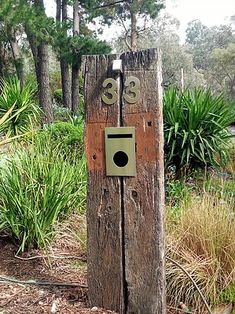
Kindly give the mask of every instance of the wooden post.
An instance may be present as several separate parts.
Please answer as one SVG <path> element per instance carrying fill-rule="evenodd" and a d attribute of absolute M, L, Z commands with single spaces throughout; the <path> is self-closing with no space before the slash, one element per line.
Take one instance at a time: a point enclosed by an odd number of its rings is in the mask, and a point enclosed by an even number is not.
<path fill-rule="evenodd" d="M 89 297 L 91 306 L 100 306 L 121 313 L 138 314 L 165 314 L 165 274 L 163 216 L 164 208 L 163 139 L 161 69 L 160 54 L 154 49 L 143 51 L 126 53 L 120 56 L 115 55 L 103 56 L 86 56 L 85 73 L 86 85 L 86 149 L 88 168 L 88 188 L 87 211 L 88 237 L 88 275 Z M 136 177 L 131 177 L 106 176 L 105 161 L 104 128 L 117 126 L 130 127 L 135 127 L 136 149 Z M 112 66 L 114 59 L 122 59 L 122 73 L 113 71 Z M 108 78 L 115 79 L 110 81 L 103 82 Z"/>

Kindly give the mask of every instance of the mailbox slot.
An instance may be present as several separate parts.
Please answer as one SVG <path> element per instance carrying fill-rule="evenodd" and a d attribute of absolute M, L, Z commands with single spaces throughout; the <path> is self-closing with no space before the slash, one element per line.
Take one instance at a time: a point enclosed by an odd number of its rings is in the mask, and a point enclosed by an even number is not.
<path fill-rule="evenodd" d="M 136 165 L 135 142 L 135 127 L 110 127 L 105 129 L 105 146 L 106 168 L 106 176 L 136 176 Z"/>

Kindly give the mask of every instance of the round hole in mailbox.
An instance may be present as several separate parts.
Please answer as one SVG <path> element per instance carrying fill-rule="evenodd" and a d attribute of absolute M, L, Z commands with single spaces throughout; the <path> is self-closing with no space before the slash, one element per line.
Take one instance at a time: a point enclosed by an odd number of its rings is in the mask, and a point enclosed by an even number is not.
<path fill-rule="evenodd" d="M 113 160 L 116 166 L 121 167 L 125 167 L 127 165 L 128 161 L 128 156 L 125 152 L 121 151 L 119 151 L 115 153 L 113 157 Z"/>

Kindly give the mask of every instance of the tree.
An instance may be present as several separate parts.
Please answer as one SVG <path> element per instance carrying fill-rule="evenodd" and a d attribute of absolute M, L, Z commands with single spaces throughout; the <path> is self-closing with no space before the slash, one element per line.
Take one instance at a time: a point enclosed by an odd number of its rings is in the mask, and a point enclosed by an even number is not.
<path fill-rule="evenodd" d="M 72 108 L 71 103 L 71 82 L 70 75 L 69 64 L 66 59 L 63 55 L 60 55 L 60 60 L 61 78 L 62 88 L 63 102 L 64 106 L 70 109 Z M 56 0 L 57 9 L 56 16 L 57 26 L 59 29 L 59 33 L 66 38 L 68 36 L 67 31 L 68 33 L 68 4 L 66 0 Z"/>
<path fill-rule="evenodd" d="M 42 109 L 44 114 L 43 119 L 43 123 L 51 123 L 53 119 L 52 101 L 50 89 L 49 66 L 49 62 L 48 43 L 49 37 L 47 33 L 47 29 L 49 20 L 47 18 L 45 13 L 44 2 L 43 0 L 34 0 L 31 8 L 30 3 L 26 2 L 26 12 L 31 14 L 31 19 L 25 19 L 24 22 L 25 29 L 30 45 L 34 59 L 36 75 L 37 79 L 38 86 L 39 104 Z"/>
<path fill-rule="evenodd" d="M 107 23 L 109 24 L 115 21 L 123 27 L 125 35 L 125 41 L 127 48 L 131 51 L 135 51 L 137 48 L 137 43 L 139 36 L 147 27 L 149 20 L 156 18 L 161 9 L 164 8 L 164 4 L 165 0 L 130 0 L 122 1 L 108 0 L 103 1 L 98 1 L 99 5 L 95 13 L 96 15 L 102 17 L 103 23 Z"/>
<path fill-rule="evenodd" d="M 14 5 L 11 0 L 7 0 L 1 5 L 0 12 L 0 26 L 1 34 L 0 39 L 1 45 L 0 43 L 1 48 L 0 57 L 0 68 L 1 66 L 0 72 L 2 77 L 6 72 L 6 68 L 4 72 L 3 68 L 4 62 L 6 66 L 6 61 L 4 57 L 8 56 L 8 60 L 12 60 L 15 67 L 16 72 L 17 76 L 20 81 L 22 87 L 24 84 L 24 80 L 23 59 L 20 47 L 18 41 L 20 38 L 23 31 L 22 27 L 16 24 L 16 19 L 14 14 L 12 14 L 12 5 L 14 9 Z M 9 54 L 8 48 L 12 51 L 9 58 Z"/>
<path fill-rule="evenodd" d="M 21 81 L 22 86 L 24 81 L 23 70 L 23 59 L 20 46 L 18 44 L 19 32 L 25 31 L 28 39 L 34 60 L 36 75 L 38 86 L 39 103 L 44 113 L 44 122 L 49 123 L 53 121 L 52 104 L 50 93 L 49 78 L 48 44 L 48 29 L 50 26 L 50 20 L 46 17 L 43 0 L 20 0 L 16 1 L 12 0 L 6 0 L 0 9 L 0 21 L 5 28 L 9 44 L 12 50 L 12 55 L 18 77 Z"/>
<path fill-rule="evenodd" d="M 233 100 L 235 95 L 234 90 L 234 52 L 235 36 L 233 23 L 233 17 L 231 17 L 231 23 L 227 25 L 222 25 L 210 27 L 207 27 L 198 20 L 194 20 L 188 24 L 186 43 L 187 41 L 188 52 L 192 55 L 195 68 L 201 73 L 203 74 L 206 80 L 207 86 L 217 93 L 223 92 L 229 100 Z"/>
<path fill-rule="evenodd" d="M 188 45 L 189 49 L 192 53 L 195 67 L 199 70 L 206 70 L 209 66 L 209 56 L 213 49 L 218 48 L 223 48 L 227 46 L 227 45 L 234 40 L 234 36 L 231 24 L 227 25 L 214 26 L 210 28 L 204 25 L 198 20 L 194 20 L 189 22 L 186 31 L 186 42 Z"/>
<path fill-rule="evenodd" d="M 8 33 L 9 42 L 11 47 L 15 67 L 18 79 L 20 80 L 21 87 L 23 87 L 23 86 L 25 82 L 24 76 L 23 59 L 20 47 L 19 46 L 17 39 L 17 35 L 18 31 L 17 28 L 15 28 L 9 25 L 7 29 Z"/>
<path fill-rule="evenodd" d="M 235 61 L 234 63 L 235 57 L 235 43 L 231 43 L 225 48 L 217 48 L 213 50 L 210 56 L 210 70 L 209 74 L 212 82 L 213 83 L 218 85 L 218 90 L 225 92 L 230 100 L 235 100 Z"/>
<path fill-rule="evenodd" d="M 195 87 L 204 86 L 204 82 L 203 75 L 194 69 L 192 56 L 185 47 L 180 44 L 180 39 L 176 32 L 179 26 L 179 21 L 168 14 L 160 15 L 160 16 L 151 22 L 149 28 L 144 31 L 139 35 L 137 47 L 139 49 L 145 49 L 154 47 L 162 49 L 162 61 L 163 65 L 162 69 L 163 73 L 163 85 L 166 87 L 174 85 L 180 88 L 181 74 L 183 68 L 184 75 L 185 87 Z M 117 40 L 116 38 L 112 41 L 115 51 L 119 53 L 123 52 L 126 50 L 123 33 Z"/>
<path fill-rule="evenodd" d="M 75 114 L 77 112 L 77 108 L 79 101 L 79 71 L 80 65 L 78 60 L 73 60 L 72 67 L 72 110 Z M 75 39 L 79 37 L 80 33 L 80 14 L 79 1 L 77 0 L 74 1 L 73 10 L 73 36 Z"/>
<path fill-rule="evenodd" d="M 110 46 L 105 42 L 100 40 L 95 36 L 94 32 L 90 31 L 86 24 L 88 20 L 90 21 L 93 17 L 93 16 L 87 5 L 86 1 L 73 1 L 73 16 L 72 23 L 70 20 L 66 21 L 61 21 L 61 23 L 57 25 L 56 32 L 52 33 L 53 41 L 53 45 L 59 59 L 62 60 L 70 66 L 72 71 L 71 88 L 70 95 L 72 112 L 75 114 L 79 113 L 79 73 L 81 65 L 81 56 L 85 54 L 109 53 L 111 50 Z M 57 8 L 57 21 L 59 21 L 59 12 Z M 63 1 L 57 0 L 58 5 L 62 4 L 64 0 Z M 64 88 L 62 83 L 63 94 L 65 93 Z M 91 6 L 92 1 L 88 2 Z M 92 7 L 94 9 L 94 2 Z"/>
<path fill-rule="evenodd" d="M 64 104 L 76 113 L 77 111 L 79 99 L 79 77 L 78 75 L 81 64 L 81 54 L 105 53 L 110 52 L 110 48 L 107 43 L 99 41 L 88 29 L 86 25 L 87 18 L 91 14 L 86 9 L 85 5 L 87 1 L 80 1 L 76 0 L 75 3 L 68 0 L 57 0 L 57 24 L 53 18 L 48 18 L 45 13 L 44 0 L 6 0 L 0 10 L 0 28 L 5 30 L 0 35 L 0 75 L 6 70 L 6 63 L 11 58 L 6 54 L 11 46 L 13 54 L 10 57 L 15 57 L 16 72 L 20 74 L 20 64 L 22 48 L 20 45 L 18 51 L 16 45 L 18 38 L 18 30 L 25 31 L 33 57 L 38 88 L 39 103 L 44 113 L 43 122 L 48 123 L 53 121 L 52 101 L 50 93 L 49 76 L 49 55 L 48 50 L 51 44 L 56 51 L 61 64 L 62 82 L 64 100 Z M 67 10 L 69 3 L 74 5 L 74 28 L 73 37 L 71 34 L 72 24 L 67 14 Z M 72 69 L 72 93 L 70 85 L 70 66 Z M 89 2 L 97 3 L 95 0 Z"/>

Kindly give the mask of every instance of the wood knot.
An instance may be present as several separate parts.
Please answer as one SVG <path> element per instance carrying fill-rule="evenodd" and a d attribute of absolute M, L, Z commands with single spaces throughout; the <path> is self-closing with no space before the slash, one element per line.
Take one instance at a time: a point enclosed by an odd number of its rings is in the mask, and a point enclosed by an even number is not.
<path fill-rule="evenodd" d="M 138 193 L 134 190 L 132 190 L 132 195 L 133 199 L 137 199 L 138 195 Z"/>

